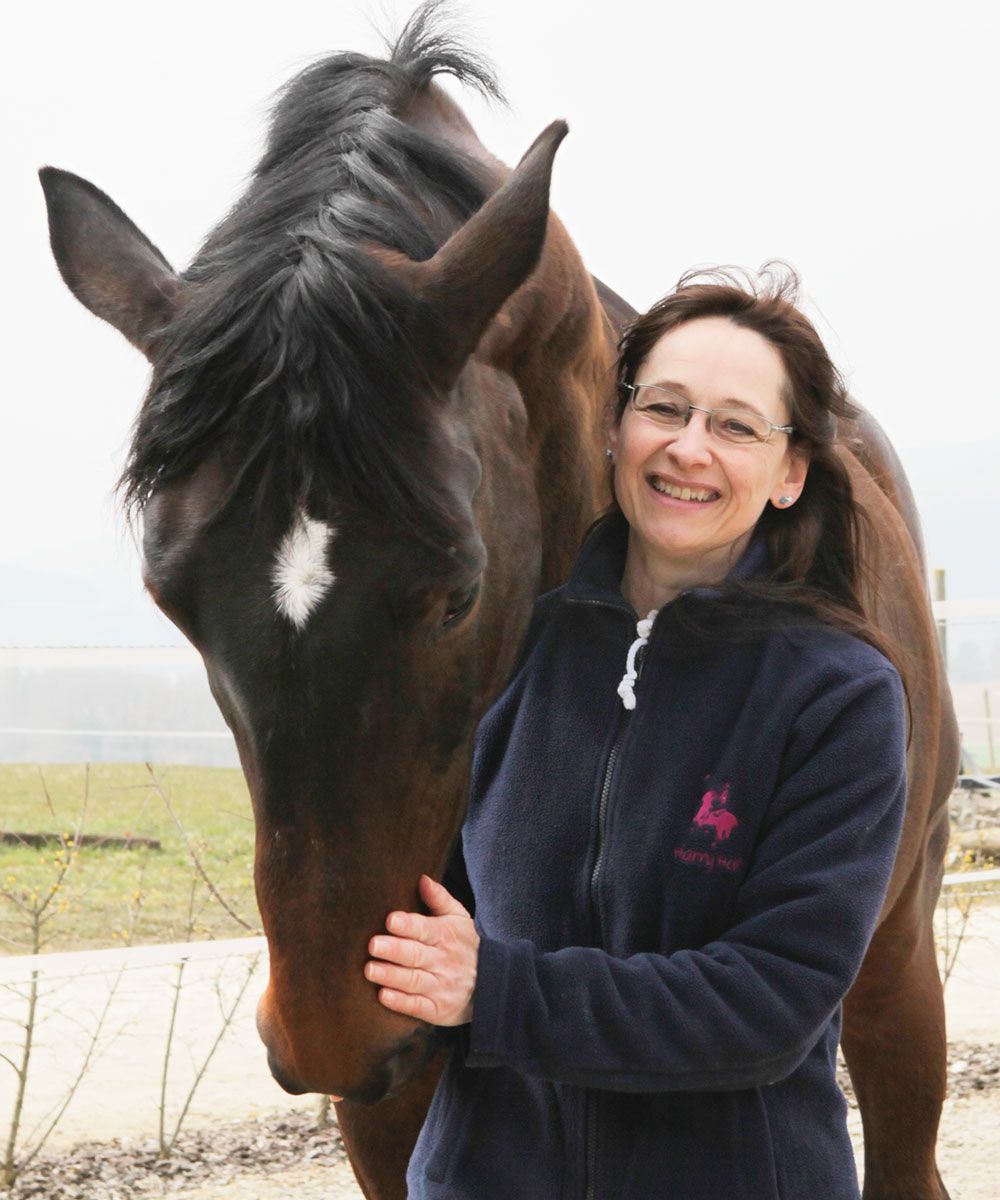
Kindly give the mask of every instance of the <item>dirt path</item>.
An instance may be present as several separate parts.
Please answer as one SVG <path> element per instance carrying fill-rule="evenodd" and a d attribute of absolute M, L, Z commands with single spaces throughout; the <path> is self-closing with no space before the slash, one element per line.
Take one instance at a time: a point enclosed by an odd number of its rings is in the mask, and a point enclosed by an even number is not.
<path fill-rule="evenodd" d="M 279 1175 L 265 1176 L 240 1176 L 222 1184 L 212 1182 L 194 1190 L 171 1193 L 178 1200 L 294 1200 L 364 1200 L 348 1164 L 332 1168 L 310 1167 L 293 1168 Z"/>

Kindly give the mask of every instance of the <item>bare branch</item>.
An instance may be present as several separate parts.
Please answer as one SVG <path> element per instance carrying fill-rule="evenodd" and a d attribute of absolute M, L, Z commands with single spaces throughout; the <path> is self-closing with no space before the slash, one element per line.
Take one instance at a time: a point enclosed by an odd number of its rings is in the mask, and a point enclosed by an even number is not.
<path fill-rule="evenodd" d="M 245 976 L 234 1000 L 228 1011 L 223 1014 L 223 1022 L 215 1039 L 193 1081 L 176 1122 L 165 1157 L 172 1151 L 197 1089 L 225 1034 L 231 1025 L 240 1004 L 260 961 L 260 955 L 256 953 L 250 962 Z"/>
<path fill-rule="evenodd" d="M 2 890 L 0 896 L 9 902 L 23 914 L 26 914 L 31 910 L 20 898 L 13 893 L 6 890 Z"/>
<path fill-rule="evenodd" d="M 78 1071 L 45 1131 L 29 1152 L 18 1165 L 19 1172 L 29 1165 L 40 1152 L 76 1094 L 81 1082 L 91 1066 L 103 1027 L 126 968 L 123 963 L 109 989 L 101 1012 L 89 1041 L 85 1055 Z"/>
<path fill-rule="evenodd" d="M 161 1077 L 158 1130 L 159 1154 L 161 1158 L 168 1158 L 176 1136 L 176 1132 L 168 1145 L 165 1134 L 166 1093 L 169 1068 L 183 977 L 188 959 L 184 958 L 179 963 L 174 988 Z"/>
<path fill-rule="evenodd" d="M 58 822 L 54 806 L 48 788 L 42 768 L 38 766 L 38 773 L 42 789 L 49 811 L 52 816 L 54 821 Z"/>
<path fill-rule="evenodd" d="M 48 895 L 37 909 L 39 914 L 43 914 L 52 902 L 61 887 L 78 851 L 82 836 L 89 799 L 90 773 L 90 763 L 84 765 L 84 788 L 77 827 L 72 844 L 68 843 L 61 830 L 57 830 L 61 848 L 61 861 L 53 884 Z M 58 824 L 58 819 L 43 771 L 39 766 L 39 777 L 47 805 L 55 823 Z"/>
<path fill-rule="evenodd" d="M 16 1074 L 20 1076 L 20 1070 L 16 1063 L 8 1056 L 2 1052 L 0 1052 L 0 1060 L 2 1060 L 12 1067 Z"/>
<path fill-rule="evenodd" d="M 243 813 L 238 813 L 228 809 L 220 808 L 218 811 L 224 815 L 252 824 L 253 818 Z"/>
<path fill-rule="evenodd" d="M 38 971 L 32 971 L 31 982 L 20 1066 L 16 1071 L 18 1082 L 14 1104 L 9 1127 L 3 1162 L 0 1166 L 0 1178 L 5 1186 L 10 1186 L 14 1181 L 19 1169 L 15 1156 L 18 1134 L 20 1127 L 35 1030 L 35 1016 L 38 998 Z"/>
<path fill-rule="evenodd" d="M 241 917 L 222 896 L 205 869 L 185 829 L 179 819 L 161 782 L 156 776 L 151 764 L 147 762 L 146 767 L 151 777 L 153 786 L 161 797 L 182 838 L 197 871 L 211 894 L 233 920 L 250 933 L 259 934 L 260 930 L 254 927 Z"/>
<path fill-rule="evenodd" d="M 943 988 L 945 987 L 957 963 L 958 957 L 967 933 L 973 907 L 976 900 L 975 894 L 955 894 L 954 905 L 958 912 L 958 927 L 953 936 L 951 910 L 952 896 L 946 892 L 945 901 L 945 925 L 943 945 L 941 947 L 941 960 L 940 970 Z"/>

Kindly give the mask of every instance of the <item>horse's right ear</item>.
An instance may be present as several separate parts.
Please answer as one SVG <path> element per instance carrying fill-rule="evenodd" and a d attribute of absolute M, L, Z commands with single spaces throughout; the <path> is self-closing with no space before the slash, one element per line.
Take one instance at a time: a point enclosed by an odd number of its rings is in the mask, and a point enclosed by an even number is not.
<path fill-rule="evenodd" d="M 549 189 L 554 156 L 568 129 L 565 121 L 555 121 L 541 133 L 500 188 L 427 260 L 397 266 L 397 270 L 425 304 L 425 320 L 421 335 L 430 352 L 425 362 L 439 388 L 450 388 L 494 315 L 536 267 L 543 251 L 549 214 Z"/>
<path fill-rule="evenodd" d="M 151 360 L 159 332 L 174 317 L 183 284 L 161 253 L 108 196 L 82 177 L 48 166 L 38 172 L 47 204 L 51 247 L 62 277 L 77 299 L 94 314 L 110 323 Z"/>

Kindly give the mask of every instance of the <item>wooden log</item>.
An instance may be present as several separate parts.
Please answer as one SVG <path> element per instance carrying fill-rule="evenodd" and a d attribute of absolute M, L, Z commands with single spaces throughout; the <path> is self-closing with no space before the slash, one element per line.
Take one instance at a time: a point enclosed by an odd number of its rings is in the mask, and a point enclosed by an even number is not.
<path fill-rule="evenodd" d="M 78 839 L 68 838 L 66 842 L 79 846 L 103 848 L 140 849 L 162 850 L 160 839 L 129 835 L 122 836 L 93 834 L 83 834 Z M 0 832 L 0 843 L 10 845 L 20 845 L 37 849 L 41 849 L 51 845 L 62 845 L 63 839 L 58 833 L 40 832 L 26 832 L 4 830 Z"/>

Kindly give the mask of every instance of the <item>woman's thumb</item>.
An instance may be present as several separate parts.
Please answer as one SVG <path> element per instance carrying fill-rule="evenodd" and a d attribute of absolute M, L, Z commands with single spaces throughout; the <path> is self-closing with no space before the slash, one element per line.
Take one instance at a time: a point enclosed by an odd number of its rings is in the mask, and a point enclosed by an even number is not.
<path fill-rule="evenodd" d="M 420 877 L 420 889 L 423 898 L 435 915 L 448 915 L 455 914 L 469 916 L 467 910 L 450 893 L 443 885 L 425 874 Z"/>

